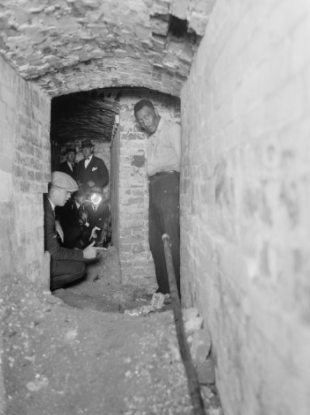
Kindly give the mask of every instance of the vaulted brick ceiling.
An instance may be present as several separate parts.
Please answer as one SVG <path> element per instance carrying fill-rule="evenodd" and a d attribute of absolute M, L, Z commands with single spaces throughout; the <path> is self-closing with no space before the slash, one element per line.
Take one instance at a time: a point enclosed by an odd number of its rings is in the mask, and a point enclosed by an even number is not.
<path fill-rule="evenodd" d="M 178 96 L 182 85 L 188 74 L 192 59 L 207 25 L 209 15 L 215 0 L 2 0 L 0 6 L 0 53 L 23 78 L 37 83 L 53 96 L 91 89 L 115 86 L 140 86 L 154 89 Z"/>

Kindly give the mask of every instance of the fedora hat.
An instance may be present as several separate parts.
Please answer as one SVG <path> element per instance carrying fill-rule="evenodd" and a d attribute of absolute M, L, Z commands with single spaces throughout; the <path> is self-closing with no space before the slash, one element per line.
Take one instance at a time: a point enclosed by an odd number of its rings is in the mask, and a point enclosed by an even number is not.
<path fill-rule="evenodd" d="M 86 139 L 82 141 L 82 148 L 88 147 L 92 147 L 94 146 L 90 139 Z"/>
<path fill-rule="evenodd" d="M 71 146 L 67 146 L 69 147 L 66 147 L 65 152 L 65 154 L 70 153 L 68 152 L 72 152 L 76 153 L 77 152 L 75 147 Z"/>

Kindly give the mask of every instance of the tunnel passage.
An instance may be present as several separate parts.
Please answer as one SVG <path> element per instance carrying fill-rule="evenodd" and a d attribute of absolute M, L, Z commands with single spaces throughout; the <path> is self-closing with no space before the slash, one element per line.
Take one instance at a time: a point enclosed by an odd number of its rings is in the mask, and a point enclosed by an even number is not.
<path fill-rule="evenodd" d="M 6 0 L 0 3 L 1 46 L 0 71 L 1 101 L 1 165 L 1 284 L 10 288 L 2 295 L 8 299 L 15 289 L 19 294 L 16 310 L 10 309 L 12 316 L 27 301 L 26 292 L 28 285 L 42 291 L 48 278 L 49 261 L 43 250 L 43 217 L 41 200 L 50 179 L 50 143 L 49 130 L 51 97 L 94 88 L 132 86 L 149 88 L 182 97 L 183 173 L 181 180 L 181 232 L 183 301 L 187 305 L 196 305 L 210 328 L 215 355 L 217 378 L 226 413 L 246 415 L 250 413 L 309 414 L 309 348 L 309 202 L 309 46 L 309 1 L 297 2 L 293 8 L 287 0 L 262 0 L 258 2 L 233 2 L 218 0 L 211 13 L 211 1 L 152 1 L 147 0 L 99 2 L 95 0 L 55 1 L 50 0 L 17 2 Z M 198 45 L 180 41 L 172 26 L 169 34 L 169 14 L 189 22 L 188 27 L 205 34 Z M 0 409 L 5 399 L 0 375 Z M 140 168 L 141 163 L 136 158 L 129 168 Z M 76 331 L 70 325 L 69 343 Z M 18 291 L 15 282 L 27 288 Z M 40 385 L 46 385 L 46 379 L 42 377 Z M 32 324 L 39 329 L 35 316 Z M 6 332 L 15 338 L 13 330 Z M 29 363 L 33 356 L 26 354 Z"/>

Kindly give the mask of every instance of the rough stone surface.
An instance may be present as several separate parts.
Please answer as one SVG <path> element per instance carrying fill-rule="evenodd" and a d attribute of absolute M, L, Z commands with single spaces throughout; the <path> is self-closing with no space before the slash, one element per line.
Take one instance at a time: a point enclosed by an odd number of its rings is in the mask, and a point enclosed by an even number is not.
<path fill-rule="evenodd" d="M 201 329 L 203 322 L 203 318 L 199 316 L 195 317 L 194 317 L 186 321 L 185 320 L 184 327 L 185 331 L 187 334 L 191 334 Z"/>
<path fill-rule="evenodd" d="M 11 0 L 3 0 L 0 5 L 0 53 L 26 80 L 34 80 L 51 95 L 59 95 L 84 90 L 113 86 L 142 86 L 178 95 L 190 67 L 190 61 L 183 60 L 182 54 L 194 54 L 198 44 L 194 37 L 203 35 L 214 1 L 194 0 L 183 1 L 181 14 L 179 9 L 175 14 L 188 22 L 188 31 L 176 36 L 169 28 L 169 22 L 177 4 L 177 0 L 127 0 L 90 1 L 78 0 L 69 1 L 63 0 L 26 0 L 22 2 Z"/>
<path fill-rule="evenodd" d="M 207 385 L 214 384 L 215 382 L 215 376 L 214 365 L 212 359 L 208 359 L 195 364 L 196 369 L 199 383 L 203 385 Z"/>
<path fill-rule="evenodd" d="M 199 313 L 198 309 L 194 307 L 190 307 L 188 308 L 184 308 L 182 311 L 182 317 L 184 322 L 188 321 L 197 317 L 198 317 Z"/>
<path fill-rule="evenodd" d="M 210 355 L 211 347 L 211 338 L 209 330 L 206 329 L 206 328 L 202 328 L 204 329 L 198 330 L 193 334 L 192 338 L 191 347 L 190 345 L 191 355 L 193 360 L 198 363 L 204 362 L 208 357 Z"/>
<path fill-rule="evenodd" d="M 193 63 L 190 75 L 181 95 L 182 108 L 183 148 L 181 183 L 181 251 L 182 299 L 187 307 L 195 304 L 211 332 L 217 379 L 225 415 L 269 414 L 308 415 L 310 406 L 310 352 L 310 308 L 309 295 L 310 221 L 309 210 L 310 180 L 309 114 L 310 100 L 310 51 L 308 41 L 310 34 L 310 2 L 301 1 L 292 8 L 291 2 L 279 0 L 252 2 L 230 2 L 218 0 L 211 14 L 206 32 Z"/>
<path fill-rule="evenodd" d="M 115 276 L 111 276 L 110 269 L 118 269 L 118 265 L 101 270 L 101 278 L 93 282 L 88 280 L 83 283 L 78 284 L 77 291 L 72 287 L 58 293 L 59 297 L 47 293 L 39 298 L 35 294 L 30 285 L 23 281 L 14 284 L 14 290 L 4 290 L 5 301 L 0 304 L 2 327 L 4 336 L 1 358 L 4 368 L 4 382 L 6 390 L 6 402 L 1 400 L 1 414 L 28 415 L 66 415 L 87 414 L 96 415 L 109 414 L 113 415 L 126 414 L 144 415 L 152 413 L 166 415 L 176 414 L 185 415 L 193 415 L 193 410 L 188 392 L 188 386 L 182 361 L 175 358 L 178 347 L 172 311 L 166 308 L 164 312 L 154 313 L 146 317 L 133 317 L 117 312 L 124 304 L 122 299 L 116 300 L 106 295 L 114 289 L 108 286 L 109 281 L 115 287 Z M 210 415 L 215 415 L 220 408 L 220 404 L 215 387 L 203 387 L 202 394 L 204 405 Z M 134 289 L 131 301 L 133 308 L 142 297 L 143 290 Z M 105 259 L 111 266 L 115 258 L 112 250 Z M 79 301 L 72 301 L 73 295 L 79 293 Z M 123 291 L 132 292 L 132 287 L 126 286 Z M 119 307 L 109 308 L 112 302 Z M 95 289 L 90 290 L 91 282 Z M 74 308 L 67 305 L 70 301 Z"/>

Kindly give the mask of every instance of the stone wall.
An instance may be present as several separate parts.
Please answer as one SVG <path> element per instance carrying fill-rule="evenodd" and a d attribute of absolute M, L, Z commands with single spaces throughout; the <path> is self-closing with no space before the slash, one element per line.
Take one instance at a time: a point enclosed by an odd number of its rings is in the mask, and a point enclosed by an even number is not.
<path fill-rule="evenodd" d="M 123 283 L 130 283 L 142 285 L 156 286 L 154 266 L 148 243 L 148 181 L 146 171 L 146 149 L 147 139 L 145 134 L 140 130 L 135 121 L 133 110 L 134 105 L 140 98 L 147 98 L 151 99 L 161 115 L 166 118 L 179 120 L 179 99 L 168 95 L 163 95 L 147 90 L 136 92 L 128 90 L 122 93 L 120 100 L 120 121 L 119 166 L 111 167 L 119 169 L 119 184 L 118 188 L 119 194 L 119 251 Z"/>
<path fill-rule="evenodd" d="M 42 277 L 44 245 L 43 240 L 43 199 L 42 194 L 47 191 L 47 184 L 50 178 L 50 148 L 49 135 L 50 113 L 50 98 L 33 84 L 23 81 L 4 61 L 0 59 L 0 82 L 1 92 L 0 99 L 1 143 L 0 158 L 1 192 L 0 196 L 1 210 L 1 226 L 0 251 L 2 256 L 1 263 L 1 282 L 9 282 L 14 277 L 31 280 L 36 283 L 40 283 Z"/>
<path fill-rule="evenodd" d="M 49 266 L 48 257 L 44 256 L 43 213 L 43 192 L 47 192 L 47 183 L 50 178 L 50 150 L 49 141 L 50 99 L 34 85 L 23 80 L 0 58 L 0 188 L 0 201 L 1 223 L 0 242 L 1 268 L 0 275 L 1 297 L 8 294 L 13 281 L 21 283 L 33 283 L 35 288 L 40 290 L 49 287 Z M 0 413 L 4 413 L 4 395 L 2 379 L 0 375 Z M 0 333 L 0 346 L 2 342 Z"/>
<path fill-rule="evenodd" d="M 182 92 L 183 153 L 181 183 L 182 292 L 185 305 L 196 304 L 211 330 L 218 385 L 226 415 L 273 414 L 308 415 L 310 406 L 310 358 L 309 354 L 310 336 L 310 262 L 310 218 L 309 214 L 310 176 L 310 123 L 309 119 L 310 97 L 310 52 L 308 41 L 310 34 L 310 2 L 301 0 L 293 5 L 287 0 L 265 0 L 249 2 L 218 0 L 211 15 L 205 36 L 198 51 L 188 80 Z"/>

